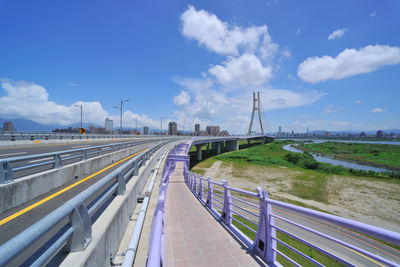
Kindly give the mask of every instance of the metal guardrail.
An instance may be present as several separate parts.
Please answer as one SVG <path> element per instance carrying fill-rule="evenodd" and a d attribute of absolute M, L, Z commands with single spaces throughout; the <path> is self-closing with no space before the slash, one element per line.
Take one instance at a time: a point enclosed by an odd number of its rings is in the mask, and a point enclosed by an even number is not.
<path fill-rule="evenodd" d="M 125 192 L 125 185 L 133 176 L 137 176 L 140 167 L 161 147 L 170 142 L 167 141 L 151 147 L 141 154 L 136 156 L 94 184 L 71 199 L 43 218 L 4 244 L 0 246 L 0 266 L 10 263 L 14 258 L 25 250 L 56 225 L 63 220 L 67 219 L 69 222 L 37 251 L 40 251 L 39 255 L 34 254 L 26 263 L 32 266 L 43 266 L 63 247 L 65 252 L 81 251 L 85 249 L 91 241 L 92 233 L 92 221 L 95 214 L 103 205 L 116 195 L 123 195 Z M 91 198 L 97 195 L 102 188 L 104 190 L 90 204 L 84 204 Z"/>
<path fill-rule="evenodd" d="M 347 231 L 352 231 L 400 245 L 400 233 L 394 232 L 370 225 L 298 206 L 270 199 L 267 192 L 258 187 L 256 193 L 229 186 L 225 180 L 221 183 L 213 181 L 208 177 L 204 178 L 189 171 L 188 159 L 184 167 L 184 175 L 185 183 L 202 204 L 207 208 L 251 250 L 258 254 L 267 264 L 273 266 L 280 265 L 276 259 L 277 253 L 295 266 L 302 266 L 278 248 L 277 244 L 300 256 L 313 265 L 323 266 L 321 263 L 278 238 L 276 234 L 277 231 L 287 236 L 348 266 L 355 266 L 347 259 L 339 255 L 335 251 L 306 240 L 299 235 L 297 231 L 303 231 L 307 235 L 320 238 L 331 242 L 337 246 L 345 248 L 371 260 L 379 265 L 400 266 L 399 264 L 381 256 L 377 250 L 373 253 L 354 244 L 344 241 L 295 221 L 273 213 L 273 209 L 280 209 L 288 213 L 296 213 L 311 219 L 316 219 L 330 224 L 338 228 L 341 227 Z M 164 206 L 170 174 L 175 170 L 176 162 L 183 159 L 171 154 L 167 157 L 171 160 L 165 166 L 158 202 L 152 225 L 147 267 L 165 266 Z M 186 156 L 194 142 L 193 138 L 188 144 L 180 146 L 178 150 L 186 150 Z M 252 239 L 236 227 L 234 224 L 239 225 L 253 234 L 254 238 Z M 285 228 L 285 224 L 295 228 L 295 232 Z"/>
<path fill-rule="evenodd" d="M 122 134 L 124 135 L 118 134 L 94 134 L 64 133 L 2 133 L 0 136 L 0 141 L 6 141 L 29 140 L 57 140 L 80 139 L 102 139 L 125 138 L 144 138 L 159 137 L 159 135 L 134 135 Z"/>
<path fill-rule="evenodd" d="M 273 264 L 276 260 L 277 253 L 296 266 L 302 266 L 283 252 L 277 249 L 277 242 L 317 266 L 324 265 L 276 237 L 276 230 L 332 258 L 337 261 L 349 266 L 355 266 L 349 260 L 330 251 L 306 240 L 292 230 L 287 229 L 286 224 L 299 230 L 305 231 L 310 234 L 345 247 L 385 265 L 392 266 L 399 266 L 399 264 L 381 256 L 380 253 L 373 253 L 348 242 L 339 239 L 300 223 L 273 213 L 272 206 L 288 212 L 295 212 L 307 217 L 312 218 L 354 231 L 399 245 L 400 241 L 400 233 L 394 232 L 363 223 L 333 215 L 270 199 L 267 192 L 258 187 L 256 193 L 229 186 L 226 181 L 219 183 L 186 170 L 185 175 L 185 181 L 189 188 L 205 207 L 211 210 L 219 220 L 235 233 L 249 248 L 257 252 L 267 264 Z M 255 238 L 251 239 L 236 227 L 232 223 L 245 228 L 254 234 Z M 279 227 L 275 221 L 280 221 Z"/>
<path fill-rule="evenodd" d="M 0 184 L 14 181 L 14 172 L 16 172 L 31 169 L 47 165 L 50 167 L 45 170 L 60 168 L 63 166 L 77 162 L 72 162 L 65 164 L 66 161 L 73 159 L 78 159 L 81 161 L 88 159 L 91 155 L 98 156 L 117 151 L 142 144 L 159 141 L 160 140 L 153 140 L 138 141 L 119 143 L 111 144 L 68 150 L 46 153 L 0 159 Z M 13 167 L 13 163 L 26 162 L 25 164 L 17 167 Z"/>

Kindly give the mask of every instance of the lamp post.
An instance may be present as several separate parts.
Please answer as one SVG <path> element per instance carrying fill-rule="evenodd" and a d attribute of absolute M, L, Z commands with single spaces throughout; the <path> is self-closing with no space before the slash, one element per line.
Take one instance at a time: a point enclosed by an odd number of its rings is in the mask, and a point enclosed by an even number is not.
<path fill-rule="evenodd" d="M 81 110 L 80 115 L 81 115 L 80 122 L 80 128 L 82 128 L 82 121 L 83 109 L 83 105 L 79 105 L 75 104 L 75 106 L 80 107 L 80 112 Z"/>
<path fill-rule="evenodd" d="M 131 101 L 128 99 L 126 100 L 122 100 L 121 98 L 120 105 L 120 133 L 122 136 L 122 107 L 123 103 Z M 118 107 L 115 106 L 113 107 L 118 109 Z"/>

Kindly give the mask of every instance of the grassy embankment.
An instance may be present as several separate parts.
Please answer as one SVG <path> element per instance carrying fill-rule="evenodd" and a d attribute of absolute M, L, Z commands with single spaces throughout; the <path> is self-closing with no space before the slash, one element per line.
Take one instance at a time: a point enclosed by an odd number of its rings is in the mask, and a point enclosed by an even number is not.
<path fill-rule="evenodd" d="M 300 143 L 298 148 L 304 151 L 309 152 L 317 153 L 328 157 L 340 159 L 342 160 L 355 162 L 361 164 L 379 167 L 396 171 L 400 171 L 400 146 L 396 145 L 380 144 L 347 143 L 335 142 L 325 142 L 323 143 Z"/>

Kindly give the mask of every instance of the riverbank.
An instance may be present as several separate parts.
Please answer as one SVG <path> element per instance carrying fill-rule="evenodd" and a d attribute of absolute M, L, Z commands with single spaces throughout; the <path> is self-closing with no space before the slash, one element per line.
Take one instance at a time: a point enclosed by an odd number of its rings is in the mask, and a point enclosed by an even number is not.
<path fill-rule="evenodd" d="M 292 156 L 299 153 L 288 152 L 281 148 L 286 142 L 276 142 L 269 144 L 252 147 L 244 150 L 227 153 L 212 157 L 196 165 L 192 170 L 219 180 L 226 179 L 230 185 L 252 191 L 259 186 L 269 191 L 272 198 L 323 211 L 375 225 L 396 231 L 400 231 L 400 180 L 388 177 L 378 178 L 364 176 L 359 173 L 355 175 L 348 171 L 341 172 L 345 168 L 338 168 L 338 173 L 330 173 L 325 170 L 313 169 L 313 161 L 309 162 L 308 156 Z"/>
<path fill-rule="evenodd" d="M 396 145 L 380 144 L 356 143 L 347 143 L 335 142 L 314 143 L 308 143 L 302 142 L 296 147 L 305 152 L 316 153 L 328 157 L 353 162 L 360 163 L 358 164 L 373 166 L 395 171 L 400 171 L 400 146 Z"/>

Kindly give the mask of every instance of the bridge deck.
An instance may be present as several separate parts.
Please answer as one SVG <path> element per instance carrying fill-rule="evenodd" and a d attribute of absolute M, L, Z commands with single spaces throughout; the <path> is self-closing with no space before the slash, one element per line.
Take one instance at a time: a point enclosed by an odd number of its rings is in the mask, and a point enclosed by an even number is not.
<path fill-rule="evenodd" d="M 259 259 L 248 251 L 245 246 L 237 241 L 200 203 L 193 195 L 185 184 L 183 174 L 183 162 L 178 162 L 175 171 L 170 177 L 168 188 L 165 211 L 165 224 L 166 246 L 165 251 L 166 263 L 168 267 L 189 266 L 216 266 L 220 267 L 225 266 L 258 266 L 263 264 Z"/>

